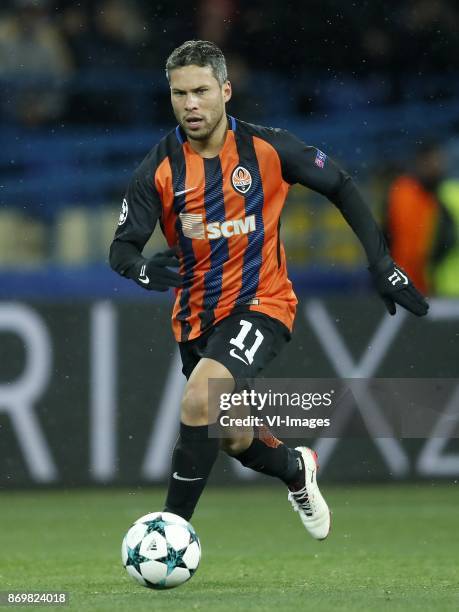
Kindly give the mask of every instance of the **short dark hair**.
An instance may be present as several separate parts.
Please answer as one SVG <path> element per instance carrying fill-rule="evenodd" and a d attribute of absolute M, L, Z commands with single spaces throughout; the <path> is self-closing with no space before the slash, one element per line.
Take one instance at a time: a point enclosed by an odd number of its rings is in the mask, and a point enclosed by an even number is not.
<path fill-rule="evenodd" d="M 199 40 L 190 40 L 185 42 L 171 53 L 166 62 L 166 76 L 170 82 L 170 72 L 174 69 L 185 66 L 192 65 L 196 65 L 201 67 L 210 66 L 214 76 L 221 86 L 228 80 L 227 72 L 226 61 L 222 52 L 218 46 L 212 42 Z"/>

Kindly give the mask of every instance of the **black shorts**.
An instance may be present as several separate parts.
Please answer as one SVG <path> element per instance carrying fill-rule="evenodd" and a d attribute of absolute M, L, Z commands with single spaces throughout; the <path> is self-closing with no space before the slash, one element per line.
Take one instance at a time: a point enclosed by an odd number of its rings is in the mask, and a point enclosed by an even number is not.
<path fill-rule="evenodd" d="M 256 377 L 280 351 L 286 342 L 290 341 L 291 335 L 287 327 L 279 321 L 264 314 L 250 311 L 239 313 L 234 313 L 219 322 L 206 332 L 197 338 L 187 342 L 179 343 L 180 352 L 183 366 L 181 371 L 188 378 L 201 358 L 211 358 L 224 365 L 230 372 L 235 379 L 248 379 Z"/>

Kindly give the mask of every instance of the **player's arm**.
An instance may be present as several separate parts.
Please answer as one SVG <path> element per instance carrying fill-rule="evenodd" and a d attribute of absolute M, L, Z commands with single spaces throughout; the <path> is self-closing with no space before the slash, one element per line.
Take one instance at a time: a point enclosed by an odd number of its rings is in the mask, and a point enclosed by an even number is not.
<path fill-rule="evenodd" d="M 419 316 L 427 313 L 428 305 L 425 299 L 416 289 L 406 273 L 392 260 L 381 229 L 379 227 L 351 177 L 334 162 L 322 152 L 314 147 L 307 146 L 289 133 L 278 131 L 278 150 L 281 160 L 283 176 L 289 184 L 299 183 L 322 194 L 335 204 L 363 246 L 369 262 L 369 270 L 373 277 L 375 286 L 385 303 L 390 314 L 396 314 L 396 303 Z"/>
<path fill-rule="evenodd" d="M 165 291 L 170 287 L 177 287 L 181 285 L 181 276 L 175 271 L 168 268 L 178 266 L 175 251 L 171 249 L 163 253 L 159 253 L 148 259 L 142 256 L 143 249 L 153 232 L 161 213 L 161 201 L 153 180 L 154 173 L 149 155 L 134 173 L 130 182 L 123 202 L 118 225 L 113 242 L 110 247 L 109 261 L 112 268 L 121 275 L 131 279 L 144 288 L 150 290 Z"/>

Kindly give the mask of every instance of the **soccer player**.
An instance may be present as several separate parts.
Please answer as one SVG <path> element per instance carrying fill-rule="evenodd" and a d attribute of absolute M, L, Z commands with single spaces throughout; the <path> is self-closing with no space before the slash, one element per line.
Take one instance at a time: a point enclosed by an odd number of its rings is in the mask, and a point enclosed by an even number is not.
<path fill-rule="evenodd" d="M 221 441 L 208 435 L 208 425 L 218 420 L 218 408 L 209 402 L 208 379 L 224 380 L 232 391 L 237 379 L 249 379 L 258 375 L 290 339 L 297 301 L 287 274 L 285 252 L 279 236 L 279 219 L 291 184 L 300 183 L 326 196 L 336 205 L 363 245 L 376 286 L 390 313 L 395 315 L 396 303 L 420 316 L 427 313 L 428 305 L 406 275 L 391 259 L 382 234 L 351 178 L 323 152 L 300 141 L 287 131 L 253 125 L 227 115 L 225 107 L 232 94 L 223 53 L 215 44 L 205 41 L 188 41 L 173 51 L 166 63 L 172 106 L 179 125 L 155 145 L 134 173 L 123 202 L 118 226 L 110 251 L 111 268 L 148 290 L 165 291 L 172 286 L 177 294 L 172 316 L 173 332 L 178 343 L 187 382 L 181 404 L 180 434 L 173 453 L 165 510 L 190 520 L 220 448 L 251 469 L 281 479 L 289 489 L 289 499 L 313 538 L 324 539 L 330 530 L 330 511 L 317 486 L 316 453 L 307 447 L 290 448 L 262 427 L 255 433 L 250 429 Z M 158 221 L 171 249 L 146 259 L 141 254 Z M 179 264 L 179 273 L 171 268 Z"/>

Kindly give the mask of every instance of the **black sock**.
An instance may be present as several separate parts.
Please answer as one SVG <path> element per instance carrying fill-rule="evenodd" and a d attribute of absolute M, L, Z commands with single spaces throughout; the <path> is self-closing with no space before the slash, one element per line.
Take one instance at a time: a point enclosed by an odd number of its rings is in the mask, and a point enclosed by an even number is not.
<path fill-rule="evenodd" d="M 171 512 L 189 520 L 193 513 L 218 454 L 219 446 L 219 439 L 208 437 L 208 426 L 190 426 L 180 423 L 180 434 L 174 449 L 172 459 L 172 464 L 167 497 L 165 505 L 165 511 Z"/>
<path fill-rule="evenodd" d="M 299 454 L 296 450 L 288 447 L 275 437 L 266 426 L 258 429 L 258 437 L 255 436 L 250 446 L 244 451 L 235 457 L 243 465 L 263 474 L 280 478 L 284 483 L 288 485 L 297 480 L 302 467 L 298 460 Z"/>

